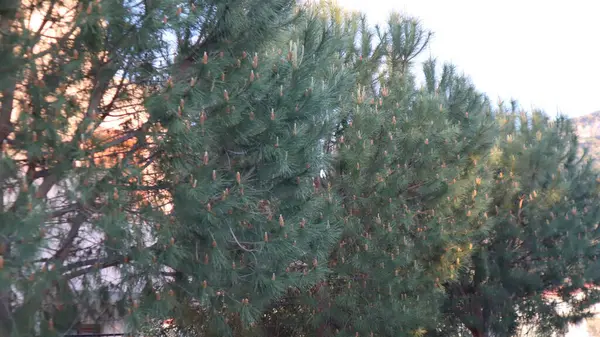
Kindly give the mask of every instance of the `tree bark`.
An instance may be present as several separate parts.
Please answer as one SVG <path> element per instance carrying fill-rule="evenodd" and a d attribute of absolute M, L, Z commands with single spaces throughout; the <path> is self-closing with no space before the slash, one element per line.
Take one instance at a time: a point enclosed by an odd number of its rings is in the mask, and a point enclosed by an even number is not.
<path fill-rule="evenodd" d="M 478 329 L 473 327 L 470 327 L 468 328 L 471 333 L 473 337 L 484 337 L 484 332 L 483 332 Z"/>

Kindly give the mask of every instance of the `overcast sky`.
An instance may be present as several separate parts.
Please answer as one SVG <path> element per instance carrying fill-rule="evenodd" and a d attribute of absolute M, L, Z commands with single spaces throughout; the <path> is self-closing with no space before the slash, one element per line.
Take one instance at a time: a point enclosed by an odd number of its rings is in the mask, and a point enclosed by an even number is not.
<path fill-rule="evenodd" d="M 551 115 L 561 112 L 571 116 L 577 116 L 600 110 L 600 1 L 596 0 L 432 0 L 337 0 L 342 6 L 366 12 L 371 22 L 384 22 L 393 9 L 421 19 L 424 26 L 435 33 L 429 52 L 440 61 L 450 61 L 471 78 L 477 87 L 488 94 L 494 100 L 499 97 L 508 100 L 515 97 L 526 110 L 532 107 L 541 108 Z"/>

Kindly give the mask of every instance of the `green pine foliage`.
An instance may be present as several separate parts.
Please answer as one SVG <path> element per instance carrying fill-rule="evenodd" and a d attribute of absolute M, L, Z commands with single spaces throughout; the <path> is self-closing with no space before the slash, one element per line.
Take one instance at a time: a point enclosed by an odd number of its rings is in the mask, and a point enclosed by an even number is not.
<path fill-rule="evenodd" d="M 339 239 L 341 225 L 336 217 L 338 202 L 333 190 L 323 192 L 314 182 L 321 169 L 327 169 L 331 159 L 320 144 L 333 130 L 333 111 L 352 79 L 349 72 L 336 65 L 338 58 L 334 51 L 343 49 L 344 40 L 334 35 L 332 24 L 311 11 L 294 23 L 294 28 L 262 49 L 222 55 L 210 51 L 207 63 L 197 65 L 197 84 L 188 91 L 182 117 L 171 122 L 181 128 L 171 127 L 173 143 L 182 147 L 171 149 L 162 169 L 166 172 L 166 181 L 180 181 L 172 187 L 174 225 L 168 227 L 178 244 L 178 252 L 173 262 L 165 262 L 174 270 L 174 280 L 169 286 L 175 293 L 182 310 L 187 310 L 193 298 L 201 308 L 196 314 L 202 317 L 202 330 L 222 336 L 255 326 L 263 311 L 276 299 L 292 288 L 302 291 L 326 276 L 328 251 Z M 178 307 L 163 306 L 164 318 L 177 312 Z"/>
<path fill-rule="evenodd" d="M 325 2 L 303 5 L 290 0 L 195 0 L 191 1 L 11 0 L 0 3 L 0 201 L 0 336 L 58 336 L 75 331 L 82 321 L 124 320 L 127 333 L 148 335 L 229 336 L 509 336 L 525 322 L 546 335 L 586 316 L 586 310 L 600 299 L 592 286 L 600 283 L 597 264 L 600 178 L 580 152 L 570 121 L 562 117 L 551 121 L 540 112 L 529 115 L 492 109 L 486 97 L 454 67 L 427 60 L 420 71 L 416 65 L 432 36 L 417 20 L 393 14 L 385 27 L 371 28 L 364 16 Z M 557 304 L 544 297 L 550 291 L 575 309 L 565 316 L 556 315 Z M 174 328 L 162 329 L 168 318 Z"/>
<path fill-rule="evenodd" d="M 441 75 L 436 77 L 434 60 L 424 66 L 429 86 L 424 88 L 416 88 L 411 62 L 425 46 L 427 34 L 415 20 L 393 16 L 378 45 L 356 57 L 355 66 L 358 70 L 379 68 L 370 62 L 384 66 L 384 73 L 363 77 L 342 111 L 340 118 L 344 121 L 332 151 L 336 157 L 336 167 L 329 180 L 344 204 L 340 216 L 344 224 L 342 240 L 328 259 L 333 273 L 324 281 L 316 285 L 306 298 L 297 300 L 316 318 L 310 320 L 310 333 L 319 336 L 340 335 L 407 336 L 422 335 L 429 329 L 435 328 L 439 305 L 443 299 L 442 281 L 455 277 L 472 244 L 472 239 L 485 223 L 486 197 L 486 173 L 480 158 L 486 154 L 493 142 L 493 123 L 485 96 L 476 92 L 466 79 L 453 73 L 453 67 L 445 67 Z M 362 40 L 363 47 L 373 43 Z"/>
<path fill-rule="evenodd" d="M 335 206 L 335 197 L 313 196 L 312 178 L 329 163 L 318 142 L 330 128 L 330 111 L 348 82 L 347 73 L 329 61 L 335 50 L 344 49 L 323 22 L 305 15 L 292 1 L 144 1 L 46 1 L 2 3 L 2 55 L 2 102 L 0 108 L 2 151 L 0 179 L 3 203 L 1 208 L 0 317 L 2 336 L 52 336 L 75 330 L 82 319 L 98 322 L 114 317 L 127 319 L 127 329 L 137 329 L 149 319 L 176 318 L 187 305 L 223 311 L 223 298 L 230 299 L 229 310 L 239 312 L 243 328 L 254 321 L 265 303 L 291 285 L 305 285 L 325 270 L 320 264 L 336 236 L 336 223 L 327 208 Z M 308 276 L 285 270 L 290 264 L 303 260 L 316 270 Z M 213 270 L 208 270 L 203 260 L 207 253 Z M 280 213 L 287 225 L 283 230 L 278 223 Z"/>
<path fill-rule="evenodd" d="M 598 291 L 592 287 L 598 283 L 598 262 L 597 227 L 600 214 L 597 206 L 599 187 L 598 173 L 591 170 L 591 163 L 586 155 L 578 155 L 577 140 L 570 121 L 562 116 L 552 120 L 538 112 L 529 114 L 497 113 L 497 119 L 501 129 L 500 136 L 489 158 L 489 167 L 494 173 L 494 186 L 490 195 L 493 201 L 490 209 L 489 232 L 474 251 L 471 265 L 463 270 L 459 279 L 446 285 L 448 296 L 446 309 L 454 326 L 462 324 L 475 336 L 499 335 L 506 336 L 514 334 L 520 324 L 530 324 L 539 334 L 549 336 L 551 332 L 563 330 L 568 322 L 574 322 L 587 316 L 586 310 L 598 301 Z M 558 309 L 561 302 L 573 309 L 559 316 Z M 557 293 L 558 299 L 547 298 L 550 293 Z"/>
<path fill-rule="evenodd" d="M 9 1 L 1 4 L 2 48 L 0 52 L 2 61 L 0 121 L 2 149 L 0 164 L 0 235 L 1 239 L 0 280 L 0 336 L 50 336 L 74 330 L 81 318 L 103 319 L 124 313 L 124 300 L 131 291 L 128 283 L 136 276 L 127 262 L 141 255 L 146 241 L 141 229 L 156 213 L 152 208 L 140 209 L 141 192 L 150 200 L 155 198 L 153 177 L 143 168 L 152 166 L 154 149 L 144 146 L 152 123 L 145 123 L 139 111 L 143 95 L 133 74 L 143 72 L 140 52 L 160 49 L 161 13 L 174 3 L 168 2 L 158 9 L 138 8 L 127 2 L 53 1 Z M 122 126 L 112 132 L 105 128 L 109 123 Z M 117 279 L 106 278 L 109 269 Z M 118 302 L 106 309 L 107 300 Z"/>

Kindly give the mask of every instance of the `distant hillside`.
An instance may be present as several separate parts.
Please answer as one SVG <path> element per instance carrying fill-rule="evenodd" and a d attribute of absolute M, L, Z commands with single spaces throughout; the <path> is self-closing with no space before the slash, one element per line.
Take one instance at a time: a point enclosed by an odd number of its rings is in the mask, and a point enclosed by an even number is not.
<path fill-rule="evenodd" d="M 572 119 L 577 127 L 577 131 L 582 147 L 589 149 L 589 152 L 595 160 L 595 165 L 600 168 L 600 111 L 598 111 L 593 113 Z"/>

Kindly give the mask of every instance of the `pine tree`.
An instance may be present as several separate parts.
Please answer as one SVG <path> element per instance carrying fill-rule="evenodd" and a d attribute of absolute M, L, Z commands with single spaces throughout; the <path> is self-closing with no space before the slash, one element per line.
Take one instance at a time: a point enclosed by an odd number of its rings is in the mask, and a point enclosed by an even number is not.
<path fill-rule="evenodd" d="M 332 132 L 333 110 L 353 79 L 339 65 L 339 58 L 335 52 L 344 49 L 344 38 L 334 31 L 333 23 L 323 19 L 311 8 L 282 39 L 275 39 L 264 48 L 238 53 L 211 53 L 191 72 L 197 84 L 182 97 L 183 117 L 175 117 L 165 142 L 169 144 L 169 138 L 186 138 L 187 142 L 172 142 L 180 147 L 170 147 L 162 168 L 168 181 L 178 181 L 171 190 L 174 200 L 174 225 L 168 227 L 178 243 L 176 258 L 163 261 L 173 269 L 173 281 L 169 286 L 178 300 L 171 306 L 162 306 L 165 317 L 181 310 L 182 326 L 194 324 L 184 320 L 192 298 L 199 303 L 188 317 L 201 324 L 196 333 L 222 335 L 259 333 L 262 314 L 273 302 L 289 290 L 304 291 L 327 273 L 327 254 L 339 238 L 340 227 L 335 216 L 338 204 L 335 192 L 314 183 L 321 169 L 328 169 L 330 158 L 323 150 L 322 142 Z M 164 109 L 157 104 L 154 109 Z"/>
<path fill-rule="evenodd" d="M 24 1 L 3 2 L 0 9 L 2 75 L 1 79 L 0 136 L 2 147 L 0 174 L 1 193 L 0 326 L 2 336 L 50 336 L 70 331 L 85 317 L 96 321 L 112 316 L 127 316 L 133 330 L 147 319 L 162 319 L 184 306 L 175 302 L 184 290 L 193 292 L 186 299 L 197 299 L 211 311 L 222 306 L 206 306 L 208 293 L 215 304 L 222 285 L 246 323 L 255 319 L 262 300 L 250 294 L 256 285 L 267 285 L 256 292 L 277 295 L 290 283 L 302 285 L 322 272 L 321 257 L 336 231 L 327 229 L 327 202 L 312 196 L 312 178 L 328 158 L 320 154 L 319 140 L 327 128 L 327 110 L 336 102 L 346 81 L 345 73 L 328 62 L 334 44 L 317 20 L 298 20 L 293 0 L 256 1 Z M 317 263 L 316 271 L 307 277 L 285 274 L 285 267 L 301 257 Z M 195 261 L 197 243 L 204 252 L 210 249 L 209 265 L 220 273 L 210 274 Z M 234 252 L 248 256 L 231 272 Z M 263 255 L 244 251 L 258 249 L 241 241 L 261 242 Z M 290 231 L 285 242 L 279 225 L 279 213 Z M 196 277 L 186 286 L 175 273 Z M 233 216 L 220 227 L 217 216 L 226 217 L 230 208 Z M 240 220 L 250 222 L 256 231 L 242 230 Z M 226 189 L 226 202 L 214 202 Z M 270 220 L 263 213 L 270 207 L 275 212 Z M 304 217 L 306 230 L 297 228 Z M 245 287 L 234 282 L 245 277 Z M 238 248 L 221 252 L 228 244 Z M 227 262 L 227 273 L 220 271 Z"/>
<path fill-rule="evenodd" d="M 102 272 L 111 269 L 116 273 L 128 270 L 123 266 L 144 242 L 139 232 L 133 231 L 133 225 L 143 223 L 152 212 L 138 209 L 140 198 L 159 199 L 153 192 L 143 190 L 154 183 L 151 171 L 143 168 L 152 166 L 151 150 L 142 151 L 149 124 L 141 112 L 144 93 L 132 73 L 141 71 L 139 52 L 158 48 L 157 30 L 163 30 L 156 13 L 147 8 L 130 14 L 131 5 L 119 2 L 57 1 L 11 1 L 2 3 L 2 57 L 0 122 L 2 149 L 0 169 L 2 255 L 0 261 L 1 287 L 0 336 L 23 336 L 51 335 L 75 328 L 80 318 L 101 319 L 115 314 L 114 309 L 103 313 L 105 297 L 121 296 L 130 290 L 119 281 L 100 277 Z"/>
<path fill-rule="evenodd" d="M 413 60 L 426 46 L 430 35 L 414 20 L 392 15 L 387 30 L 379 32 L 380 44 L 373 47 L 366 31 L 362 32 L 363 39 L 355 61 L 355 68 L 363 73 L 350 101 L 341 109 L 342 124 L 334 144 L 336 163 L 335 172 L 329 178 L 333 187 L 342 199 L 343 209 L 340 216 L 344 224 L 342 240 L 328 259 L 333 273 L 313 288 L 309 295 L 297 299 L 314 318 L 307 315 L 314 334 L 321 336 L 335 335 L 350 336 L 419 336 L 434 327 L 444 293 L 440 287 L 442 282 L 455 276 L 472 245 L 472 237 L 484 223 L 486 200 L 485 171 L 480 160 L 492 144 L 493 129 L 487 102 L 464 77 L 456 75 L 450 66 L 445 67 L 440 77 L 436 76 L 434 60 L 425 65 L 427 85 L 419 90 L 416 85 L 412 68 Z"/>
<path fill-rule="evenodd" d="M 578 155 L 577 139 L 570 121 L 563 116 L 552 120 L 537 111 L 531 114 L 514 113 L 514 103 L 512 111 L 505 114 L 501 109 L 497 116 L 501 129 L 497 143 L 491 152 L 488 165 L 493 172 L 494 185 L 490 195 L 493 201 L 489 212 L 488 233 L 472 253 L 472 263 L 462 270 L 459 279 L 446 285 L 448 297 L 446 308 L 449 325 L 463 325 L 475 336 L 509 336 L 514 334 L 519 324 L 530 324 L 541 335 L 548 336 L 565 328 L 567 323 L 586 317 L 586 309 L 598 301 L 598 292 L 593 286 L 598 283 L 597 230 L 600 213 L 597 206 L 600 181 L 597 172 L 593 171 L 586 155 Z M 573 309 L 568 313 L 559 315 L 557 308 L 565 304 Z M 559 301 L 546 297 L 552 293 L 557 293 Z"/>

